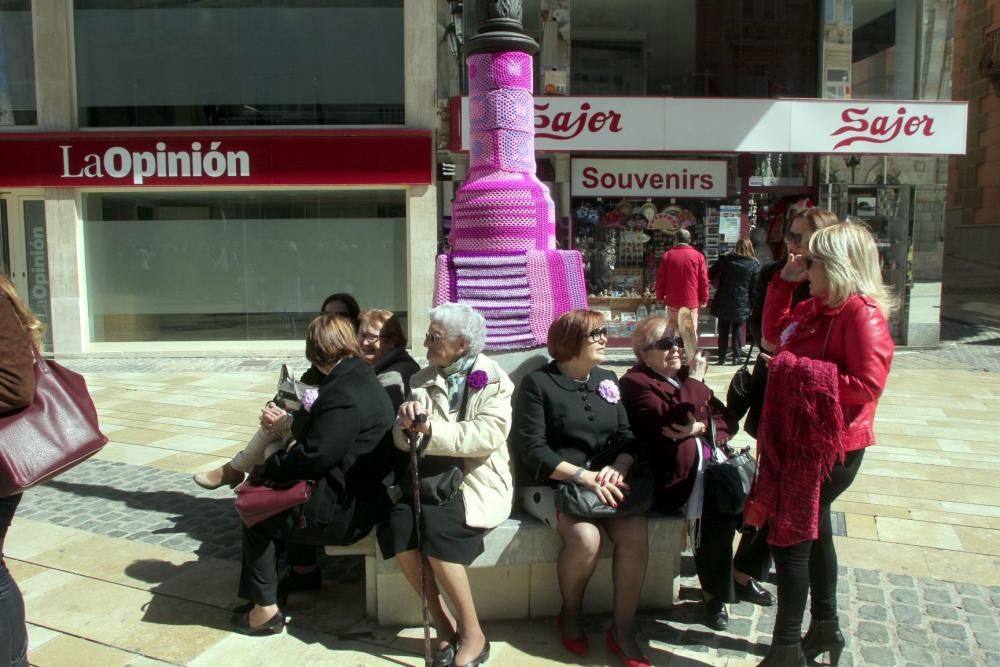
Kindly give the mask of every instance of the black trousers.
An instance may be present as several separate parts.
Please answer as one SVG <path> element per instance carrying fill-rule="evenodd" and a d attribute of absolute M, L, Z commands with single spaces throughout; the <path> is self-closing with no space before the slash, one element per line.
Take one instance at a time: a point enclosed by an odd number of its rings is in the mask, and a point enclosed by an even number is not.
<path fill-rule="evenodd" d="M 10 574 L 3 559 L 3 547 L 6 535 L 22 495 L 18 494 L 0 499 L 0 664 L 18 667 L 28 664 L 27 657 L 27 648 L 28 644 L 25 620 L 24 602 L 20 589 Z"/>
<path fill-rule="evenodd" d="M 741 515 L 727 515 L 711 512 L 706 508 L 703 512 L 700 525 L 700 543 L 694 550 L 694 560 L 702 591 L 728 602 L 735 602 L 735 596 L 733 572 L 733 551 L 732 546 L 735 533 L 742 521 Z"/>
<path fill-rule="evenodd" d="M 801 627 L 807 599 L 811 595 L 811 615 L 814 620 L 837 620 L 837 602 L 836 597 L 838 569 L 830 516 L 830 507 L 836 498 L 848 488 L 857 475 L 864 455 L 864 449 L 847 453 L 843 463 L 835 465 L 830 477 L 820 485 L 820 498 L 818 539 L 784 547 L 771 547 L 777 573 L 777 611 L 772 643 L 783 645 L 798 644 L 801 640 Z"/>
<path fill-rule="evenodd" d="M 277 603 L 279 558 L 284 550 L 289 565 L 306 567 L 317 563 L 317 547 L 312 544 L 304 544 L 286 541 L 285 537 L 291 533 L 293 520 L 289 511 L 259 523 L 252 527 L 243 526 L 242 535 L 243 553 L 238 595 L 260 606 L 269 606 Z"/>
<path fill-rule="evenodd" d="M 732 350 L 734 360 L 739 360 L 742 355 L 742 349 L 743 345 L 742 336 L 742 328 L 745 321 L 718 319 L 718 354 L 720 359 L 725 359 L 728 349 L 731 333 Z"/>

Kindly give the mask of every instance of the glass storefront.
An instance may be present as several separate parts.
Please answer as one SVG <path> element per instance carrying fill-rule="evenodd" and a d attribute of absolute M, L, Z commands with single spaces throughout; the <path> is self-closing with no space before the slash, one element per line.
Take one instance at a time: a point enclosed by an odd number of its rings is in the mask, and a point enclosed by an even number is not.
<path fill-rule="evenodd" d="M 93 342 L 248 340 L 299 339 L 329 293 L 351 292 L 363 308 L 382 307 L 406 317 L 405 191 L 368 191 L 132 193 L 96 193 L 83 195 L 87 282 L 91 334 Z"/>
<path fill-rule="evenodd" d="M 75 0 L 74 15 L 78 114 L 80 127 L 319 125 L 383 125 L 404 123 L 403 0 L 292 0 L 286 3 L 243 0 Z"/>
<path fill-rule="evenodd" d="M 0 126 L 35 125 L 37 121 L 35 86 L 35 72 L 32 24 L 30 0 L 0 0 Z"/>

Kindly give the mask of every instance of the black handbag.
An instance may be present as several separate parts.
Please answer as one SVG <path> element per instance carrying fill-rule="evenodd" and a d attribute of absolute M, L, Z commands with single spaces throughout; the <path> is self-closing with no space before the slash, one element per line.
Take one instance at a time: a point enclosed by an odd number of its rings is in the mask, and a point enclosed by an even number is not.
<path fill-rule="evenodd" d="M 726 406 L 736 419 L 740 419 L 747 414 L 751 404 L 751 398 L 753 387 L 753 377 L 748 367 L 754 345 L 752 343 L 743 364 L 734 375 L 729 386 L 726 397 Z"/>
<path fill-rule="evenodd" d="M 760 419 L 762 411 L 768 376 L 768 369 L 767 362 L 762 356 L 758 355 L 751 377 L 751 387 L 749 395 L 748 410 L 743 426 L 743 430 L 752 437 L 757 438 Z"/>
<path fill-rule="evenodd" d="M 555 497 L 556 509 L 561 513 L 576 517 L 592 519 L 612 518 L 620 516 L 643 515 L 648 512 L 654 501 L 655 478 L 651 466 L 635 463 L 625 481 L 631 488 L 617 508 L 604 504 L 594 492 L 574 482 L 560 482 L 556 488 Z M 612 460 L 617 454 L 620 447 L 615 448 L 599 453 L 585 463 L 583 467 L 589 470 L 601 469 L 605 461 Z"/>
<path fill-rule="evenodd" d="M 735 452 L 727 446 L 718 448 L 716 442 L 716 431 L 713 416 L 709 411 L 708 424 L 708 438 L 713 454 L 705 470 L 705 505 L 720 514 L 731 515 L 741 514 L 757 471 L 757 465 L 748 447 Z M 716 449 L 720 449 L 727 456 L 725 460 L 716 463 L 714 453 Z"/>

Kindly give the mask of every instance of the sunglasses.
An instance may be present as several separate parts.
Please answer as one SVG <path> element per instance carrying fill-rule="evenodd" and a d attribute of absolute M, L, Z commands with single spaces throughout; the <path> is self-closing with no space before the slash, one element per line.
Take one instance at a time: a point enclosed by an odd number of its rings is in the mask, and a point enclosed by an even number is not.
<path fill-rule="evenodd" d="M 682 349 L 684 346 L 683 339 L 679 337 L 664 337 L 645 347 L 645 351 L 650 351 L 654 349 L 665 351 L 675 348 Z"/>
<path fill-rule="evenodd" d="M 608 339 L 608 327 L 602 327 L 594 329 L 588 333 L 588 337 L 591 342 L 599 342 L 600 338 Z"/>
<path fill-rule="evenodd" d="M 821 261 L 821 260 L 815 258 L 809 255 L 805 255 L 803 259 L 807 270 L 809 270 L 813 267 L 814 263 Z"/>
<path fill-rule="evenodd" d="M 803 234 L 789 231 L 786 232 L 784 237 L 786 241 L 794 243 L 798 245 L 802 245 Z"/>

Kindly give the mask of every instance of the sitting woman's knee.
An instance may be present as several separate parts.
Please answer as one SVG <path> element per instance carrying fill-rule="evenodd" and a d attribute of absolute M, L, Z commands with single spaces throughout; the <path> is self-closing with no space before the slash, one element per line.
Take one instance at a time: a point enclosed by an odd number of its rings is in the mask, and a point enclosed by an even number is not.
<path fill-rule="evenodd" d="M 564 542 L 565 548 L 570 549 L 577 553 L 596 557 L 600 549 L 601 541 L 601 535 L 599 527 L 595 524 L 584 521 L 560 521 L 559 530 Z"/>

